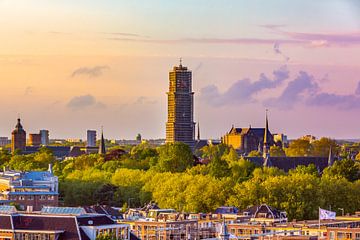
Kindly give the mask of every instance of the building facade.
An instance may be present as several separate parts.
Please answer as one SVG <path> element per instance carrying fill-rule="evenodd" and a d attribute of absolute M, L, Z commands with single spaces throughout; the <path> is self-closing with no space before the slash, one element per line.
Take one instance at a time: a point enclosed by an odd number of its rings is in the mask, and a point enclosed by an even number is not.
<path fill-rule="evenodd" d="M 16 150 L 25 151 L 26 149 L 26 132 L 21 124 L 21 121 L 19 117 L 17 120 L 17 124 L 15 128 L 12 132 L 11 149 L 13 153 Z"/>
<path fill-rule="evenodd" d="M 8 200 L 13 202 L 17 204 L 21 210 L 32 210 L 37 211 L 41 210 L 43 206 L 58 206 L 58 177 L 54 176 L 50 165 L 48 171 L 34 171 L 30 172 L 8 171 L 0 172 L 0 200 Z"/>
<path fill-rule="evenodd" d="M 41 140 L 41 145 L 45 146 L 49 145 L 49 131 L 47 130 L 42 129 L 44 130 L 40 130 Z"/>
<path fill-rule="evenodd" d="M 107 216 L 103 214 L 98 214 L 86 213 L 83 208 L 59 207 L 45 207 L 39 212 L 34 213 L 30 212 L 17 212 L 14 206 L 0 206 L 0 239 L 23 240 L 33 240 L 37 239 L 56 240 L 95 240 L 102 236 L 107 235 L 113 237 L 110 239 L 129 240 L 131 235 L 129 225 L 125 224 L 118 224 Z"/>
<path fill-rule="evenodd" d="M 37 134 L 31 133 L 33 134 L 29 134 L 29 138 L 28 145 L 33 146 L 40 146 L 41 144 L 41 134 Z"/>
<path fill-rule="evenodd" d="M 96 134 L 97 134 L 95 130 L 87 130 L 87 145 L 85 146 L 90 147 L 95 147 L 96 145 Z"/>
<path fill-rule="evenodd" d="M 168 98 L 168 120 L 166 124 L 166 143 L 182 142 L 187 144 L 191 147 L 195 146 L 194 145 L 195 135 L 195 123 L 193 120 L 193 108 L 194 92 L 192 92 L 192 72 L 188 70 L 188 68 L 183 66 L 180 61 L 180 66 L 174 66 L 172 71 L 169 72 L 169 91 L 167 92 Z"/>
<path fill-rule="evenodd" d="M 3 147 L 9 144 L 11 144 L 11 140 L 7 137 L 0 137 L 0 147 Z"/>

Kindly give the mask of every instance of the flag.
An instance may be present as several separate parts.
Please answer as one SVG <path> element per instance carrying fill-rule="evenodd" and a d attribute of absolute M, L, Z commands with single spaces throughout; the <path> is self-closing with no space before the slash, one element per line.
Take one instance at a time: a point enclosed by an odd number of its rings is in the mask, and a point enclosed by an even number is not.
<path fill-rule="evenodd" d="M 336 212 L 334 212 L 327 210 L 319 208 L 319 220 L 330 219 L 335 219 L 336 217 Z"/>

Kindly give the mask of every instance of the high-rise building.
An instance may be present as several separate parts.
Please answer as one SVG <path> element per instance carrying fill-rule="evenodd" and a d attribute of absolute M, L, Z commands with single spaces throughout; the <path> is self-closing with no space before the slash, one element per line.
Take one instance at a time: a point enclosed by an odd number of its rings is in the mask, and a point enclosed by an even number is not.
<path fill-rule="evenodd" d="M 41 140 L 41 145 L 45 146 L 49 145 L 49 131 L 47 130 L 40 130 Z"/>
<path fill-rule="evenodd" d="M 94 130 L 87 130 L 87 147 L 95 147 L 96 145 L 96 138 L 97 132 Z"/>
<path fill-rule="evenodd" d="M 21 121 L 19 117 L 17 120 L 17 124 L 15 128 L 12 132 L 12 136 L 11 147 L 12 152 L 13 152 L 18 149 L 22 151 L 25 151 L 26 149 L 26 133 L 22 126 L 20 121 Z"/>
<path fill-rule="evenodd" d="M 183 66 L 181 60 L 179 66 L 174 66 L 172 71 L 169 72 L 169 92 L 167 92 L 168 98 L 168 120 L 166 124 L 166 142 L 170 143 L 178 141 L 185 143 L 192 147 L 194 146 L 195 134 L 195 123 L 193 120 L 193 100 L 194 92 L 192 92 L 192 72 L 188 70 L 188 68 Z"/>
<path fill-rule="evenodd" d="M 7 137 L 0 137 L 0 147 L 3 147 L 9 144 L 11 144 L 11 140 Z"/>

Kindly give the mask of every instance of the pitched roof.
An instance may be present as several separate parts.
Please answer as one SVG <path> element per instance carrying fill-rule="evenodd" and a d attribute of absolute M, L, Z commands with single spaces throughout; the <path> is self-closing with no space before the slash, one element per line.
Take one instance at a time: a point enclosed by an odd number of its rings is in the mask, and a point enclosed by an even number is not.
<path fill-rule="evenodd" d="M 78 216 L 77 219 L 80 227 L 81 226 L 96 226 L 113 224 L 115 223 L 113 220 L 108 217 L 104 215 L 81 215 L 83 216 Z"/>
<path fill-rule="evenodd" d="M 53 217 L 55 216 L 48 216 L 38 215 L 40 216 L 32 215 L 13 215 L 14 230 L 26 230 L 59 231 L 64 231 L 64 232 L 59 239 L 76 240 L 80 239 L 76 223 L 76 217 L 63 216 L 59 217 L 59 216 Z"/>
<path fill-rule="evenodd" d="M 328 165 L 328 158 L 326 157 L 270 157 L 271 166 L 276 167 L 286 172 L 290 170 L 290 169 L 294 169 L 298 166 L 302 165 L 307 166 L 310 164 L 314 164 L 319 170 L 319 171 L 323 171 Z M 264 163 L 264 158 L 260 157 L 246 157 L 244 158 L 248 160 L 261 167 Z"/>

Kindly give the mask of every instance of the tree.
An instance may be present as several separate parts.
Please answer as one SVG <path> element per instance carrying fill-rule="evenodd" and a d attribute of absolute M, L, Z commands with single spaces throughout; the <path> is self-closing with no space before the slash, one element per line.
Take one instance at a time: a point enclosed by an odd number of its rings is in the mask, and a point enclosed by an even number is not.
<path fill-rule="evenodd" d="M 286 156 L 292 157 L 301 156 L 310 156 L 313 148 L 309 141 L 310 140 L 302 139 L 298 139 L 293 141 L 289 144 L 289 147 L 285 149 Z"/>
<path fill-rule="evenodd" d="M 285 152 L 281 146 L 271 146 L 270 149 L 270 156 L 273 157 L 284 157 L 286 156 Z"/>
<path fill-rule="evenodd" d="M 245 160 L 244 158 L 239 159 L 241 160 L 235 161 L 230 163 L 229 166 L 231 170 L 232 179 L 236 182 L 241 182 L 249 179 L 255 167 L 254 163 L 250 162 L 249 160 Z"/>
<path fill-rule="evenodd" d="M 174 143 L 168 143 L 159 147 L 158 149 L 159 157 L 157 167 L 158 170 L 162 172 L 182 172 L 193 165 L 194 161 L 192 153 L 190 148 L 187 144 L 180 142 L 176 142 Z"/>
<path fill-rule="evenodd" d="M 292 174 L 308 174 L 316 176 L 319 176 L 319 174 L 318 170 L 314 164 L 310 164 L 306 166 L 304 165 L 300 165 L 295 168 L 296 169 L 291 169 L 289 172 L 290 176 Z"/>
<path fill-rule="evenodd" d="M 262 154 L 258 151 L 254 150 L 250 152 L 249 151 L 248 157 L 262 157 Z"/>
<path fill-rule="evenodd" d="M 323 137 L 323 138 L 320 139 L 313 142 L 312 143 L 313 148 L 312 153 L 313 157 L 314 156 L 324 157 L 329 156 L 330 147 L 334 155 L 338 155 L 340 149 L 335 140 L 331 140 L 333 139 Z"/>
<path fill-rule="evenodd" d="M 220 179 L 218 178 L 226 177 L 230 175 L 230 170 L 228 162 L 222 158 L 218 155 L 214 155 L 214 156 L 211 160 L 208 167 L 209 167 L 209 174 L 214 177 Z"/>
<path fill-rule="evenodd" d="M 333 165 L 332 166 L 325 169 L 323 175 L 330 176 L 334 176 L 343 177 L 352 182 L 358 180 L 360 177 L 360 164 L 350 159 L 345 159 L 343 160 L 335 161 Z"/>

